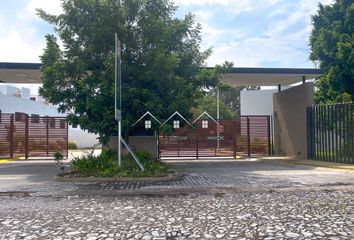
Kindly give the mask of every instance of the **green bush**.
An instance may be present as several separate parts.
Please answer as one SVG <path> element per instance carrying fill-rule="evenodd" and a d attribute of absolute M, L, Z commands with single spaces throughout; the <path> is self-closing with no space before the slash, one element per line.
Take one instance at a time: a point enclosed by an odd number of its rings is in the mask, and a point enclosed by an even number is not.
<path fill-rule="evenodd" d="M 57 152 L 53 154 L 54 158 L 54 159 L 56 163 L 56 164 L 61 171 L 62 169 L 63 174 L 64 172 L 64 167 L 63 160 L 64 156 L 61 152 Z"/>
<path fill-rule="evenodd" d="M 153 159 L 149 153 L 145 152 L 138 152 L 137 155 L 144 167 L 146 171 L 141 171 L 141 170 L 133 158 L 129 155 L 123 155 L 121 161 L 122 159 L 122 166 L 118 168 L 117 153 L 109 150 L 104 150 L 101 154 L 97 156 L 89 155 L 81 157 L 74 158 L 71 164 L 72 169 L 77 172 L 82 176 L 109 177 L 157 177 L 166 176 L 170 173 L 174 173 L 176 171 L 168 167 L 164 164 L 160 162 Z"/>
<path fill-rule="evenodd" d="M 69 141 L 68 144 L 68 149 L 74 150 L 77 149 L 77 144 L 73 141 Z"/>

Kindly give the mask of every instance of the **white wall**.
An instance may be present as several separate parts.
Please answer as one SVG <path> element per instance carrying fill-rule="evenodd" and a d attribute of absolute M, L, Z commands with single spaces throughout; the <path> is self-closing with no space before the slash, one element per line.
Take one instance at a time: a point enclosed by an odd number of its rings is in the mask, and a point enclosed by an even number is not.
<path fill-rule="evenodd" d="M 29 100 L 30 98 L 30 89 L 22 87 L 21 88 L 21 98 Z"/>
<path fill-rule="evenodd" d="M 273 94 L 277 92 L 277 90 L 251 90 L 249 91 L 241 91 L 240 95 L 241 115 L 272 115 L 273 113 Z"/>
<path fill-rule="evenodd" d="M 59 113 L 56 107 L 51 105 L 46 104 L 42 102 L 38 102 L 13 96 L 3 95 L 0 94 L 0 110 L 4 113 L 9 113 L 20 112 L 28 114 L 28 115 L 35 114 L 42 116 L 66 116 L 66 114 Z M 88 133 L 82 130 L 69 128 L 69 141 L 74 141 L 79 148 L 87 148 L 95 146 L 98 142 L 97 139 L 97 135 Z"/>
<path fill-rule="evenodd" d="M 28 114 L 37 114 L 43 116 L 65 116 L 65 114 L 58 113 L 57 108 L 54 106 L 49 105 L 41 102 L 31 101 L 30 100 L 16 97 L 7 95 L 0 95 L 0 110 L 2 110 L 2 113 L 9 113 L 20 112 Z"/>
<path fill-rule="evenodd" d="M 78 148 L 91 148 L 98 144 L 97 135 L 89 133 L 85 131 L 77 129 L 69 128 L 68 137 L 69 137 L 69 141 L 71 141 L 75 142 Z"/>
<path fill-rule="evenodd" d="M 18 92 L 19 94 L 20 89 L 12 86 L 4 85 L 0 85 L 0 93 L 4 95 L 13 96 L 15 96 Z"/>

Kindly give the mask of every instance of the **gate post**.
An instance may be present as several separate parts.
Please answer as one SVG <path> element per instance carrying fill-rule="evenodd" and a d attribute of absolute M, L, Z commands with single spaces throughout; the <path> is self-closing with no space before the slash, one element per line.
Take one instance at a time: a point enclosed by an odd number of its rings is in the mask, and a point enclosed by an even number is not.
<path fill-rule="evenodd" d="M 178 158 L 180 155 L 180 141 L 179 136 L 177 136 L 178 150 Z"/>
<path fill-rule="evenodd" d="M 48 158 L 49 155 L 49 120 L 48 116 L 45 117 L 46 121 L 46 154 Z"/>
<path fill-rule="evenodd" d="M 9 142 L 10 144 L 9 143 L 10 150 L 9 148 L 10 152 L 10 158 L 13 158 L 14 156 L 14 116 L 12 113 L 10 119 L 9 136 Z"/>
<path fill-rule="evenodd" d="M 250 143 L 251 145 L 250 140 L 250 125 L 249 118 L 247 115 L 247 141 L 248 145 L 247 143 L 248 147 L 248 157 L 250 157 L 251 153 L 251 148 Z"/>
<path fill-rule="evenodd" d="M 267 130 L 268 146 L 268 155 L 271 156 L 271 150 L 270 135 L 270 116 L 267 116 Z"/>
<path fill-rule="evenodd" d="M 158 159 L 161 159 L 160 152 L 160 136 L 159 132 L 155 131 L 158 133 L 156 133 L 157 139 L 157 155 Z"/>
<path fill-rule="evenodd" d="M 26 113 L 25 118 L 25 137 L 24 141 L 25 141 L 24 147 L 25 153 L 25 159 L 28 159 L 29 151 L 29 142 L 28 144 L 29 138 L 29 117 Z"/>
<path fill-rule="evenodd" d="M 66 133 L 66 159 L 70 158 L 69 157 L 69 124 L 65 119 Z"/>
<path fill-rule="evenodd" d="M 236 147 L 236 143 L 237 145 L 236 138 L 237 134 L 236 133 L 236 118 L 234 118 L 233 123 L 233 158 L 237 159 L 236 158 L 237 153 L 236 150 L 237 152 Z"/>
<path fill-rule="evenodd" d="M 196 123 L 196 158 L 199 159 L 199 137 L 198 134 L 199 136 L 198 131 L 198 120 Z"/>

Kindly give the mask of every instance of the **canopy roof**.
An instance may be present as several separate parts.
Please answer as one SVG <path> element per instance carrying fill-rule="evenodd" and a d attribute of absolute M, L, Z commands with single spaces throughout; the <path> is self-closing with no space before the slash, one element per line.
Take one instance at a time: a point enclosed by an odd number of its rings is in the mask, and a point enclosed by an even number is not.
<path fill-rule="evenodd" d="M 290 85 L 302 81 L 304 76 L 305 79 L 313 79 L 318 77 L 324 74 L 324 71 L 321 69 L 297 68 L 233 68 L 231 72 L 223 75 L 222 81 L 227 84 L 233 86 L 275 86 L 279 84 L 284 85 Z"/>
<path fill-rule="evenodd" d="M 22 83 L 29 84 L 33 83 L 36 84 L 41 83 L 41 73 L 40 68 L 42 64 L 40 63 L 18 63 L 0 62 L 0 83 Z"/>
<path fill-rule="evenodd" d="M 290 85 L 299 82 L 303 80 L 303 76 L 307 79 L 317 78 L 325 72 L 320 69 L 296 68 L 233 68 L 231 72 L 223 75 L 222 80 L 223 82 L 232 86 L 275 86 L 279 84 L 284 85 Z M 0 83 L 3 83 L 40 84 L 42 75 L 40 70 L 42 63 L 20 63 L 0 62 Z"/>

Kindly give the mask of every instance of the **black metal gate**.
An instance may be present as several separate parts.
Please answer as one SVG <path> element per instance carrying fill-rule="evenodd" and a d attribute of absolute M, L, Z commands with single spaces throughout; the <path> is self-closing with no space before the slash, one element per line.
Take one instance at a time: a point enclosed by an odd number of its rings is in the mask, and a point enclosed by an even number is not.
<path fill-rule="evenodd" d="M 271 155 L 271 147 L 270 116 L 241 116 L 240 118 L 225 120 L 219 120 L 219 122 L 211 120 L 198 120 L 192 125 L 187 125 L 181 128 L 172 129 L 168 134 L 164 133 L 160 133 L 159 140 L 159 158 L 187 157 L 199 158 L 204 157 L 244 157 Z"/>
<path fill-rule="evenodd" d="M 338 103 L 340 104 L 322 105 L 315 105 L 307 108 L 308 150 L 308 155 L 310 159 L 346 163 L 354 163 L 354 103 Z"/>

